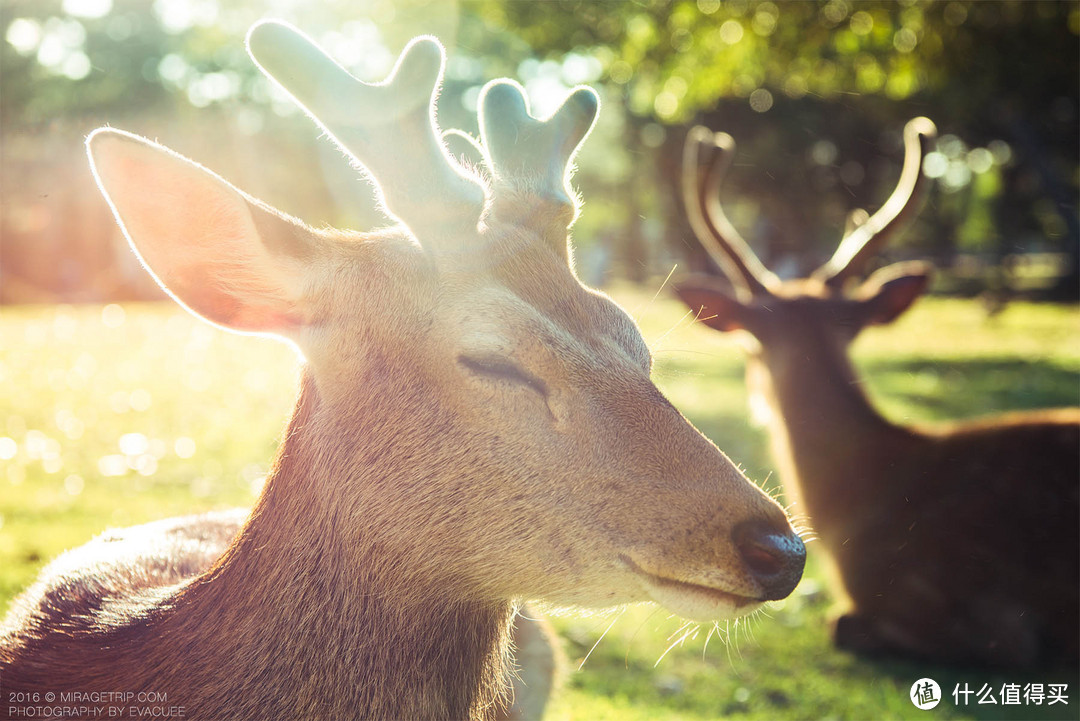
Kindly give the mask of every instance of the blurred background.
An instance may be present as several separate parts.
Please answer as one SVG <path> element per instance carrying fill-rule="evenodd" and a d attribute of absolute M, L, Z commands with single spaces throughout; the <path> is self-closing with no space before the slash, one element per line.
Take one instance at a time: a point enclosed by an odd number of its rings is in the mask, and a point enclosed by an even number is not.
<path fill-rule="evenodd" d="M 941 132 L 924 171 L 937 181 L 916 226 L 896 241 L 883 259 L 930 257 L 940 268 L 936 292 L 986 297 L 993 308 L 1012 297 L 1074 301 L 1080 296 L 1080 233 L 1078 219 L 1080 5 L 1075 2 L 994 2 L 940 1 L 775 3 L 768 0 L 641 0 L 615 3 L 412 0 L 2 0 L 0 127 L 0 302 L 117 301 L 160 297 L 129 251 L 91 179 L 81 142 L 89 131 L 106 123 L 156 139 L 207 166 L 259 198 L 309 222 L 364 229 L 384 223 L 372 206 L 369 188 L 306 119 L 256 70 L 243 49 L 244 32 L 259 17 L 280 17 L 303 28 L 362 80 L 381 80 L 408 39 L 422 32 L 438 35 L 451 57 L 439 109 L 441 125 L 475 131 L 475 100 L 484 81 L 503 74 L 521 80 L 539 113 L 552 110 L 571 86 L 584 82 L 601 90 L 604 103 L 600 124 L 579 159 L 578 185 L 587 203 L 574 235 L 581 274 L 595 285 L 617 278 L 648 282 L 672 270 L 702 270 L 706 262 L 683 221 L 677 181 L 683 138 L 697 122 L 734 135 L 740 149 L 723 194 L 729 214 L 768 265 L 784 277 L 806 271 L 832 254 L 850 209 L 879 207 L 896 182 L 902 157 L 901 128 L 914 115 L 929 115 Z"/>

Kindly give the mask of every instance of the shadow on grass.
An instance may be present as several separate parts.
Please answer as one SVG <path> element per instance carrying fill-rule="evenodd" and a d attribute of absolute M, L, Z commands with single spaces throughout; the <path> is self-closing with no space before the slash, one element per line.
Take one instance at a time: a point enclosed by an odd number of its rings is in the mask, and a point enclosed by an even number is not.
<path fill-rule="evenodd" d="M 866 362 L 864 374 L 877 399 L 891 408 L 907 405 L 917 417 L 938 420 L 958 419 L 1013 410 L 1025 410 L 1080 405 L 1080 375 L 1076 370 L 1045 360 L 1029 361 L 1013 358 L 981 358 L 961 361 L 921 360 L 879 360 Z"/>

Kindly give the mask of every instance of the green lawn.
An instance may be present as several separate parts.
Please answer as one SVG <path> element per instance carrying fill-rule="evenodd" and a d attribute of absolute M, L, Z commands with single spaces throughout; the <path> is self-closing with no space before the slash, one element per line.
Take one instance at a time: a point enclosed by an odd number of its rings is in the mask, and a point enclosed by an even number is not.
<path fill-rule="evenodd" d="M 105 529 L 183 513 L 252 503 L 293 400 L 299 360 L 287 346 L 265 339 L 236 336 L 213 329 L 168 304 L 0 309 L 0 510 L 0 613 L 50 558 Z M 828 636 L 829 597 L 812 546 L 807 576 L 791 598 L 718 634 L 703 628 L 687 635 L 681 621 L 652 606 L 630 607 L 612 624 L 613 616 L 557 617 L 570 671 L 548 720 L 713 719 L 1078 718 L 1078 689 L 1075 669 L 1000 676 L 895 663 L 872 663 L 832 650 Z M 1080 311 L 1074 308 L 1015 304 L 988 320 L 976 302 L 926 299 L 892 327 L 870 330 L 854 348 L 871 394 L 890 418 L 917 420 L 958 418 L 994 411 L 1080 403 Z M 675 404 L 755 479 L 777 486 L 763 432 L 749 424 L 740 353 L 730 338 L 690 323 L 681 306 L 664 295 L 621 288 L 614 293 L 638 318 L 657 358 L 656 380 Z M 999 689 L 1004 682 L 1069 683 L 1069 706 L 954 705 L 951 691 L 956 683 Z M 924 675 L 939 680 L 947 697 L 934 711 L 918 711 L 908 700 L 908 687 Z"/>

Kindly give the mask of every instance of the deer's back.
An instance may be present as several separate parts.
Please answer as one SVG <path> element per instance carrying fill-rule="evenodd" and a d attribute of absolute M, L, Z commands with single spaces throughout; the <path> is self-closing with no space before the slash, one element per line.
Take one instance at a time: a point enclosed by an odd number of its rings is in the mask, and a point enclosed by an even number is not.
<path fill-rule="evenodd" d="M 963 512 L 957 511 L 957 520 L 969 519 L 984 526 L 983 520 L 1001 522 L 1001 543 L 1024 544 L 1025 539 L 1007 531 L 1022 529 L 1032 531 L 1028 538 L 1050 540 L 1052 533 L 1071 534 L 1075 542 L 1077 530 L 1076 512 L 1080 503 L 1080 408 L 1018 413 L 960 424 L 929 438 L 934 451 L 930 455 L 934 478 L 927 478 L 919 494 L 931 511 L 936 497 L 963 497 Z M 1076 553 L 1078 544 L 1071 543 L 1057 552 Z M 969 528 L 970 532 L 977 533 L 979 528 Z"/>
<path fill-rule="evenodd" d="M 980 638 L 995 638 L 1004 663 L 1030 662 L 1039 657 L 1076 658 L 1077 619 L 1080 558 L 1080 409 L 1011 415 L 957 425 L 923 436 L 923 451 L 898 464 L 882 481 L 894 480 L 903 489 L 901 494 L 883 492 L 881 507 L 865 509 L 860 534 L 836 552 L 841 573 L 858 611 L 891 620 L 897 638 L 936 657 L 935 647 L 955 649 Z M 984 658 L 997 662 L 996 651 L 987 650 Z"/>
<path fill-rule="evenodd" d="M 1078 527 L 1074 512 L 1080 504 L 1080 408 L 1012 414 L 934 428 L 905 429 L 893 439 L 886 436 L 879 445 L 868 445 L 831 464 L 801 464 L 799 478 L 807 493 L 819 492 L 818 504 L 828 509 L 830 493 L 837 502 L 850 495 L 852 500 L 843 517 L 833 519 L 822 513 L 822 520 L 867 543 L 896 531 L 910 541 L 912 537 L 927 537 L 935 530 L 958 541 L 962 537 L 992 544 L 1003 549 L 1025 543 L 1012 532 L 1026 528 L 1045 540 L 1052 531 L 1075 534 Z M 845 484 L 845 476 L 859 479 L 854 489 Z"/>
<path fill-rule="evenodd" d="M 68 666 L 62 657 L 77 649 L 85 650 L 107 648 L 110 640 L 139 634 L 155 614 L 168 607 L 183 585 L 208 569 L 230 544 L 247 516 L 246 510 L 233 510 L 163 520 L 129 528 L 106 531 L 83 546 L 65 552 L 43 570 L 37 581 L 14 601 L 3 624 L 0 640 L 0 662 L 9 688 L 30 687 L 47 679 L 38 678 L 37 669 L 56 678 L 56 670 Z M 78 665 L 87 670 L 92 666 L 84 655 Z"/>
<path fill-rule="evenodd" d="M 1059 573 L 1047 576 L 1053 583 L 1076 580 L 1077 571 L 1069 559 L 1077 559 L 1078 510 L 1080 506 L 1080 410 L 1069 410 L 1016 414 L 959 424 L 923 435 L 920 446 L 903 458 L 891 458 L 895 466 L 882 474 L 880 484 L 894 484 L 894 488 L 881 488 L 880 499 L 887 499 L 887 507 L 866 509 L 862 549 L 875 548 L 875 536 L 900 551 L 910 549 L 915 562 L 930 566 L 935 557 L 954 567 L 940 571 L 943 576 L 961 577 L 982 567 L 990 578 L 1000 578 L 1013 568 L 1030 580 L 1047 570 L 1067 571 L 1064 579 Z"/>

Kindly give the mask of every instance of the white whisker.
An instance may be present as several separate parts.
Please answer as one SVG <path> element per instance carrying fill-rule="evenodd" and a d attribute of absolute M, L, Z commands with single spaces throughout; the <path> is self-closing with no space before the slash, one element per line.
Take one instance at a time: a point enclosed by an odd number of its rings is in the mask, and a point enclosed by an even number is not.
<path fill-rule="evenodd" d="M 615 616 L 599 637 L 579 664 L 578 669 L 580 671 L 595 649 L 614 625 L 621 617 L 625 611 L 625 609 Z"/>
<path fill-rule="evenodd" d="M 663 659 L 672 649 L 681 644 L 693 633 L 700 627 L 696 625 L 694 627 L 687 631 L 669 646 L 653 665 L 655 669 Z"/>
<path fill-rule="evenodd" d="M 644 619 L 631 636 L 627 643 L 627 647 L 626 654 L 624 658 L 624 663 L 626 668 L 629 669 L 629 655 L 632 644 L 637 635 L 644 626 L 661 607 L 656 606 L 648 616 Z"/>
<path fill-rule="evenodd" d="M 659 296 L 679 265 L 676 262 L 652 298 L 648 302 L 643 305 L 639 305 L 629 312 L 629 313 L 633 319 L 637 320 L 640 314 L 640 312 L 648 308 Z"/>
<path fill-rule="evenodd" d="M 671 328 L 653 341 L 650 345 L 650 351 L 655 353 L 655 348 L 669 335 L 680 327 L 685 319 L 694 313 L 694 311 L 686 311 Z"/>

